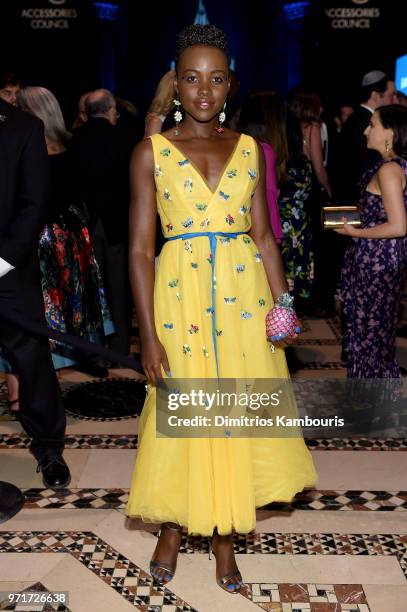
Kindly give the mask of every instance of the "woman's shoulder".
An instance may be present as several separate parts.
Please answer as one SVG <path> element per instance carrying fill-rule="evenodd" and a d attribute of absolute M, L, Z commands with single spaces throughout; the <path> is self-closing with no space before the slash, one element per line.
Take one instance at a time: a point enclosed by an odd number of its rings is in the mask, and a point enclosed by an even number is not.
<path fill-rule="evenodd" d="M 154 148 L 153 141 L 157 135 L 153 135 L 145 138 L 137 143 L 132 152 L 132 162 L 137 163 L 149 164 L 153 163 L 154 157 Z"/>
<path fill-rule="evenodd" d="M 390 180 L 402 177 L 404 178 L 407 171 L 407 161 L 400 158 L 395 158 L 390 160 L 386 160 L 378 167 L 377 174 L 379 181 L 386 180 Z"/>

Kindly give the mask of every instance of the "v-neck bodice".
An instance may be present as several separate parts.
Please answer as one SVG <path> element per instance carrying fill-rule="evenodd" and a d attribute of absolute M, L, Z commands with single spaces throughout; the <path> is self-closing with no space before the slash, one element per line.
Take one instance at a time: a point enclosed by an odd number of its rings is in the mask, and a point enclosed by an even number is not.
<path fill-rule="evenodd" d="M 198 168 L 186 157 L 180 149 L 159 133 L 151 137 L 154 155 L 154 169 L 157 194 L 157 206 L 160 217 L 164 235 L 168 237 L 187 232 L 210 231 L 230 232 L 249 231 L 251 223 L 250 216 L 251 200 L 258 181 L 258 158 L 257 145 L 252 137 L 242 134 L 238 140 L 220 176 L 216 189 L 212 191 L 207 181 Z"/>
<path fill-rule="evenodd" d="M 163 139 L 167 141 L 168 145 L 174 148 L 184 161 L 190 164 L 191 168 L 200 176 L 211 194 L 215 194 L 222 180 L 228 166 L 233 159 L 236 151 L 239 146 L 240 141 L 242 137 L 241 134 L 238 138 L 234 146 L 232 151 L 224 165 L 220 173 L 214 189 L 212 189 L 209 183 L 209 180 L 193 161 L 192 161 L 190 157 L 186 156 L 178 146 L 165 137 L 166 136 L 161 135 Z"/>

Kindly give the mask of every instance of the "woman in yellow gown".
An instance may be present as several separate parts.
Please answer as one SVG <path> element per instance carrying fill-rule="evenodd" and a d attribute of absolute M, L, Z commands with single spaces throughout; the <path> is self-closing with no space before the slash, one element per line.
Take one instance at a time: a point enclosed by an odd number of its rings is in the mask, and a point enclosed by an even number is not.
<path fill-rule="evenodd" d="M 255 509 L 274 501 L 289 502 L 298 491 L 315 483 L 315 473 L 311 457 L 302 438 L 281 439 L 271 438 L 156 438 L 156 382 L 160 377 L 191 378 L 288 378 L 282 341 L 273 346 L 266 339 L 265 317 L 277 298 L 287 291 L 280 255 L 269 225 L 265 193 L 264 159 L 253 138 L 223 129 L 219 123 L 229 87 L 227 44 L 223 32 L 212 26 L 189 26 L 178 37 L 176 87 L 182 107 L 183 118 L 175 130 L 146 139 L 135 148 L 131 165 L 132 199 L 130 218 L 130 273 L 142 344 L 142 363 L 150 384 L 140 421 L 139 445 L 127 511 L 128 515 L 163 524 L 150 568 L 154 579 L 163 585 L 174 576 L 182 526 L 192 534 L 210 536 L 217 561 L 217 581 L 221 587 L 232 593 L 238 592 L 242 582 L 233 554 L 232 532 L 247 533 L 255 528 Z M 161 253 L 154 281 L 154 249 L 156 209 L 167 241 Z"/>

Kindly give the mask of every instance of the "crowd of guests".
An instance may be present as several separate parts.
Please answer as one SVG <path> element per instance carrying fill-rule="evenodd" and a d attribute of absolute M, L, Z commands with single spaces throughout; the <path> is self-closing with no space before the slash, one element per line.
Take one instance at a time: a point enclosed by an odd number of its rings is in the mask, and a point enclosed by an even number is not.
<path fill-rule="evenodd" d="M 141 136 L 136 108 L 103 89 L 85 93 L 79 98 L 77 115 L 70 132 L 66 129 L 61 108 L 52 92 L 40 87 L 23 87 L 13 72 L 4 72 L 0 78 L 0 98 L 38 117 L 44 122 L 50 170 L 51 213 L 38 242 L 45 310 L 48 325 L 58 330 L 71 332 L 106 345 L 124 354 L 129 354 L 132 308 L 128 278 L 128 219 L 129 191 L 128 170 L 132 149 Z M 263 150 L 266 166 L 266 191 L 270 223 L 283 258 L 288 285 L 299 314 L 324 317 L 335 313 L 335 297 L 342 295 L 345 342 L 342 358 L 348 360 L 349 338 L 354 332 L 347 332 L 346 321 L 356 320 L 349 307 L 357 301 L 346 282 L 355 275 L 350 269 L 349 248 L 343 273 L 344 254 L 351 240 L 321 227 L 321 208 L 327 205 L 355 205 L 369 193 L 361 189 L 361 181 L 383 158 L 375 147 L 368 146 L 365 132 L 374 115 L 380 121 L 382 108 L 396 109 L 402 123 L 407 99 L 383 72 L 371 71 L 362 77 L 359 95 L 359 106 L 344 99 L 331 113 L 324 110 L 319 94 L 297 85 L 286 99 L 276 91 L 256 91 L 247 95 L 240 106 L 236 104 L 238 85 L 235 75 L 226 106 L 226 125 L 255 138 Z M 170 69 L 161 79 L 144 121 L 144 139 L 174 125 L 175 71 Z M 52 345 L 55 368 L 76 364 L 79 369 L 102 376 L 115 364 L 86 361 L 61 344 Z M 401 270 L 392 291 L 395 301 L 392 308 L 391 327 L 386 335 L 393 344 L 404 280 Z M 10 408 L 18 409 L 18 381 L 9 373 Z M 404 265 L 405 238 L 394 236 L 400 252 L 400 271 Z M 399 141 L 397 153 L 390 149 L 390 158 L 404 159 L 405 151 Z M 165 241 L 158 223 L 156 255 Z M 373 250 L 391 238 L 386 236 L 372 243 Z M 290 349 L 288 355 L 291 368 L 299 367 Z M 12 372 L 4 354 L 0 364 L 5 371 Z"/>
<path fill-rule="evenodd" d="M 9 371 L 10 404 L 19 414 L 47 488 L 66 488 L 71 474 L 62 457 L 66 421 L 48 345 L 7 320 L 2 312 L 7 301 L 41 321 L 44 307 L 48 327 L 109 345 L 126 356 L 130 350 L 131 310 L 129 276 L 140 329 L 142 362 L 149 386 L 140 422 L 137 458 L 126 514 L 162 525 L 149 570 L 157 584 L 164 585 L 174 577 L 183 529 L 209 538 L 216 560 L 216 581 L 227 593 L 238 593 L 244 583 L 234 556 L 232 533 L 250 534 L 256 526 L 256 508 L 275 502 L 289 502 L 302 488 L 314 486 L 317 474 L 303 438 L 232 437 L 226 428 L 219 438 L 158 437 L 156 427 L 156 385 L 158 378 L 288 378 L 284 351 L 302 331 L 296 313 L 325 316 L 332 308 L 342 269 L 341 293 L 344 331 L 344 352 L 350 378 L 400 378 L 401 372 L 395 360 L 395 333 L 407 266 L 407 107 L 384 72 L 371 71 L 361 79 L 360 106 L 341 104 L 333 117 L 324 111 L 318 94 L 297 86 L 286 100 L 276 91 L 251 92 L 237 109 L 237 78 L 229 71 L 230 55 L 225 33 L 214 26 L 190 25 L 176 37 L 176 70 L 163 76 L 145 120 L 145 138 L 138 142 L 132 105 L 102 88 L 82 95 L 72 132 L 66 129 L 61 109 L 53 93 L 41 87 L 23 87 L 12 73 L 0 76 L 0 141 L 9 164 L 0 166 L 3 215 L 0 224 L 0 335 L 4 349 L 3 368 Z M 355 228 L 344 216 L 342 226 L 329 234 L 321 229 L 321 208 L 328 203 L 358 204 L 361 224 Z M 52 346 L 55 368 L 81 359 L 63 344 Z M 155 235 L 157 211 L 167 240 L 161 252 Z M 42 293 L 35 282 L 38 257 Z M 154 256 L 159 255 L 155 273 Z"/>

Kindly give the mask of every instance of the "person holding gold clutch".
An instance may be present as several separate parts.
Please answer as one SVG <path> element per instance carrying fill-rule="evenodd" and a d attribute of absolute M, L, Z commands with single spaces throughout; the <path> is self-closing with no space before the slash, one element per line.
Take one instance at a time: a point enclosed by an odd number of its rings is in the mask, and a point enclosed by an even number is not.
<path fill-rule="evenodd" d="M 346 320 L 343 347 L 347 355 L 348 378 L 398 378 L 402 375 L 395 359 L 395 335 L 398 315 L 407 265 L 407 109 L 399 104 L 377 108 L 365 132 L 368 148 L 379 152 L 382 158 L 365 175 L 362 180 L 363 193 L 359 202 L 360 227 L 348 223 L 346 217 L 343 218 L 343 227 L 336 229 L 337 233 L 354 238 L 346 252 L 342 276 L 341 300 Z"/>

